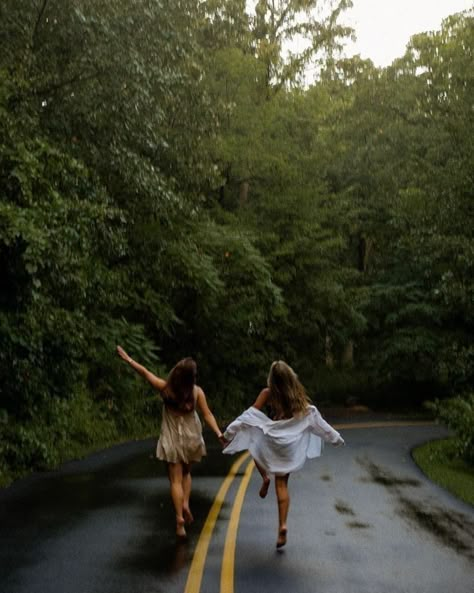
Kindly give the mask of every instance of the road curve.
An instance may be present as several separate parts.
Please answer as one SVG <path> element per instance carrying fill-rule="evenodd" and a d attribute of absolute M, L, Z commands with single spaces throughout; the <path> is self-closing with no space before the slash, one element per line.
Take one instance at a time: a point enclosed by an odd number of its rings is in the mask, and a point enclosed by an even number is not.
<path fill-rule="evenodd" d="M 249 458 L 229 458 L 212 449 L 208 460 L 196 467 L 193 491 L 195 522 L 186 545 L 174 542 L 172 511 L 164 469 L 151 458 L 153 443 L 148 441 L 120 446 L 66 466 L 59 471 L 23 480 L 0 494 L 0 580 L 2 593 L 123 593 L 127 592 L 246 593 L 344 593 L 397 592 L 468 593 L 474 580 L 474 509 L 430 482 L 413 463 L 409 452 L 415 444 L 444 435 L 444 429 L 433 425 L 351 426 L 340 427 L 347 444 L 346 448 L 326 448 L 321 458 L 307 463 L 304 469 L 290 478 L 291 501 L 288 543 L 281 553 L 275 550 L 277 515 L 273 489 L 265 500 L 258 498 L 259 478 Z"/>

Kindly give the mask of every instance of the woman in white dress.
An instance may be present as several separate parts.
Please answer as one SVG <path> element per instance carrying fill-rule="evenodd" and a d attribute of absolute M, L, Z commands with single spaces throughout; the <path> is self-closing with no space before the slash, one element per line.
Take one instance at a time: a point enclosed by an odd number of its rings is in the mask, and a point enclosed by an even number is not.
<path fill-rule="evenodd" d="M 248 409 L 227 427 L 224 436 L 229 443 L 224 449 L 224 453 L 232 454 L 238 451 L 249 450 L 262 477 L 263 482 L 259 493 L 262 498 L 266 497 L 270 482 L 269 475 L 274 474 L 278 509 L 279 526 L 278 531 L 277 548 L 285 546 L 287 538 L 287 521 L 290 499 L 288 491 L 289 474 L 302 468 L 307 458 L 317 457 L 321 455 L 322 441 L 328 442 L 336 446 L 344 444 L 342 436 L 324 420 L 315 406 L 311 404 L 304 388 L 292 368 L 282 361 L 274 361 L 271 366 L 267 382 L 268 386 L 261 391 L 252 407 Z M 261 411 L 267 404 L 270 408 L 272 419 Z"/>
<path fill-rule="evenodd" d="M 200 460 L 207 453 L 202 434 L 202 426 L 196 410 L 200 411 L 204 420 L 224 445 L 225 440 L 209 407 L 203 390 L 195 384 L 196 374 L 196 362 L 191 358 L 185 358 L 178 362 L 165 380 L 155 375 L 131 358 L 121 347 L 117 346 L 118 355 L 160 392 L 164 404 L 160 435 L 157 446 L 156 456 L 167 464 L 171 496 L 175 508 L 176 518 L 176 535 L 180 538 L 186 538 L 185 524 L 191 523 L 193 519 L 189 502 L 191 491 L 191 464 Z"/>

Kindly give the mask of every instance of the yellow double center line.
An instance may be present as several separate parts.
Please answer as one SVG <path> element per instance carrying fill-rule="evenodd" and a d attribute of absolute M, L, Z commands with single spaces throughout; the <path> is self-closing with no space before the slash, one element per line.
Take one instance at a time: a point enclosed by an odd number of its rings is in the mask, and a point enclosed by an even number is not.
<path fill-rule="evenodd" d="M 249 457 L 249 453 L 244 453 L 235 461 L 223 482 L 216 496 L 200 535 L 189 571 L 184 593 L 200 593 L 200 589 L 209 545 L 216 522 L 227 493 L 240 467 Z M 232 581 L 230 593 L 233 589 L 233 568 L 235 553 L 235 540 L 241 508 L 246 490 L 254 464 L 252 459 L 247 467 L 244 477 L 239 488 L 232 512 L 229 529 L 227 533 L 222 571 L 224 574 L 224 564 L 226 568 L 226 575 L 225 582 L 228 587 L 228 577 Z M 230 541 L 229 533 L 233 533 L 234 542 Z"/>
<path fill-rule="evenodd" d="M 234 593 L 234 574 L 235 552 L 238 526 L 242 507 L 246 491 L 253 471 L 255 467 L 253 459 L 247 465 L 244 476 L 241 481 L 237 494 L 235 498 L 230 519 L 226 537 L 222 562 L 221 575 L 221 592 Z"/>
<path fill-rule="evenodd" d="M 200 593 L 201 586 L 209 545 L 217 519 L 229 489 L 240 468 L 249 457 L 249 453 L 247 452 L 239 456 L 232 466 L 228 474 L 224 480 L 215 498 L 200 535 L 189 571 L 184 593 Z M 252 459 L 250 459 L 235 498 L 230 518 L 224 547 L 221 571 L 220 592 L 234 593 L 234 571 L 236 540 L 240 516 L 246 491 L 255 465 Z M 396 427 L 429 425 L 433 422 L 388 421 L 390 422 L 376 422 L 337 424 L 333 427 L 339 430 L 370 428 Z"/>

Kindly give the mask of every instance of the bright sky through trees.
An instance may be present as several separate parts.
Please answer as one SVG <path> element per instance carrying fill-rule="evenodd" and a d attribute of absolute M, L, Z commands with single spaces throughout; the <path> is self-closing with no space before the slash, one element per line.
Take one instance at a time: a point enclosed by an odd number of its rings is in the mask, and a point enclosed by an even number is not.
<path fill-rule="evenodd" d="M 473 0 L 353 0 L 353 8 L 347 12 L 346 21 L 354 27 L 357 37 L 357 42 L 348 49 L 348 53 L 359 53 L 364 58 L 370 58 L 378 66 L 387 66 L 396 58 L 402 55 L 411 36 L 416 33 L 439 29 L 444 18 L 451 14 L 473 8 L 474 4 Z"/>

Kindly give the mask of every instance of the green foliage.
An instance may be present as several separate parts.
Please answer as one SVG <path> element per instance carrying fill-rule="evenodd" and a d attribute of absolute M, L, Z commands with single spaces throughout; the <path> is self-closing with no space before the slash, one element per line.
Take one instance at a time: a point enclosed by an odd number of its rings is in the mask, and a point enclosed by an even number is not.
<path fill-rule="evenodd" d="M 0 149 L 0 176 L 3 192 L 0 207 L 0 258 L 2 262 L 4 287 L 0 300 L 1 351 L 0 358 L 0 373 L 3 399 L 8 410 L 24 414 L 51 394 L 66 398 L 80 376 L 80 362 L 87 348 L 87 331 L 96 310 L 110 306 L 111 300 L 106 289 L 113 275 L 107 268 L 109 258 L 123 249 L 123 234 L 119 214 L 84 165 L 56 148 L 39 136 L 30 139 L 13 118 L 0 121 L 0 133 L 3 139 Z"/>
<path fill-rule="evenodd" d="M 455 432 L 454 447 L 455 455 L 464 459 L 471 463 L 474 463 L 474 395 L 472 392 L 464 395 L 455 397 L 447 400 L 436 400 L 427 404 L 427 407 L 434 412 L 438 419 L 444 423 Z"/>
<path fill-rule="evenodd" d="M 285 86 L 297 83 L 304 74 L 305 67 L 322 57 L 331 58 L 342 40 L 351 33 L 351 29 L 340 24 L 339 17 L 353 3 L 349 0 L 339 0 L 322 4 L 319 0 L 279 0 L 271 3 L 265 0 L 256 1 L 253 32 L 255 40 L 255 49 L 259 60 L 264 64 L 266 72 L 266 85 L 277 90 Z M 298 41 L 304 47 L 298 51 L 285 51 L 285 46 Z"/>
<path fill-rule="evenodd" d="M 356 368 L 330 368 L 324 365 L 320 365 L 319 367 L 310 369 L 307 376 L 308 378 L 306 383 L 310 396 L 317 406 L 325 406 L 329 405 L 338 406 L 345 406 L 351 401 L 357 402 L 363 401 L 376 406 L 381 406 L 382 395 L 379 390 L 376 392 L 372 383 L 371 378 L 365 370 L 360 370 Z"/>
<path fill-rule="evenodd" d="M 473 242 L 468 222 L 472 217 L 473 124 L 472 13 L 447 18 L 440 31 L 414 36 L 403 56 L 384 70 L 358 58 L 338 60 L 339 45 L 350 32 L 339 21 L 350 1 L 316 2 L 257 2 L 252 12 L 243 0 L 114 0 L 106 3 L 95 0 L 5 0 L 0 5 L 0 407 L 2 471 L 52 466 L 70 452 L 122 437 L 154 432 L 160 408 L 144 384 L 116 359 L 115 346 L 119 342 L 148 367 L 162 376 L 184 355 L 197 357 L 199 378 L 217 412 L 227 419 L 251 402 L 264 382 L 271 359 L 284 358 L 294 366 L 317 399 L 346 401 L 345 394 L 378 401 L 403 390 L 408 401 L 469 391 L 474 379 Z M 309 63 L 321 74 L 312 87 L 305 89 L 300 80 Z M 298 52 L 284 52 L 285 43 L 301 40 Z"/>
<path fill-rule="evenodd" d="M 441 439 L 443 440 L 431 441 L 413 450 L 412 455 L 416 462 L 422 470 L 429 478 L 466 502 L 470 504 L 474 504 L 474 469 L 472 465 L 453 455 L 453 444 L 452 439 Z"/>
<path fill-rule="evenodd" d="M 357 206 L 352 235 L 366 256 L 359 264 L 365 287 L 359 294 L 361 311 L 368 320 L 367 329 L 358 344 L 363 363 L 377 380 L 430 385 L 438 392 L 454 393 L 473 383 L 470 349 L 473 328 L 472 319 L 472 238 L 467 220 L 472 216 L 472 186 L 468 181 L 473 164 L 472 144 L 468 139 L 474 134 L 471 107 L 472 73 L 466 66 L 466 55 L 473 52 L 472 15 L 462 14 L 447 19 L 440 31 L 414 37 L 404 57 L 385 70 L 378 70 L 369 65 L 341 63 L 328 82 L 338 95 L 340 108 L 333 116 L 343 122 L 335 129 L 336 141 L 340 148 L 340 159 L 332 169 L 337 185 Z"/>
<path fill-rule="evenodd" d="M 31 468 L 46 469 L 52 468 L 68 456 L 79 455 L 96 443 L 100 442 L 107 443 L 117 438 L 118 433 L 106 410 L 94 407 L 91 401 L 87 396 L 83 395 L 70 400 L 60 400 L 56 398 L 51 398 L 46 402 L 33 419 L 21 425 L 14 422 L 8 425 L 4 424 L 0 433 L 0 447 L 4 464 L 19 473 L 27 471 Z"/>

